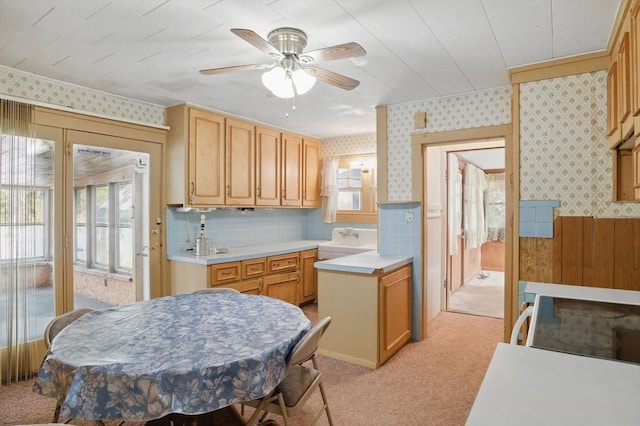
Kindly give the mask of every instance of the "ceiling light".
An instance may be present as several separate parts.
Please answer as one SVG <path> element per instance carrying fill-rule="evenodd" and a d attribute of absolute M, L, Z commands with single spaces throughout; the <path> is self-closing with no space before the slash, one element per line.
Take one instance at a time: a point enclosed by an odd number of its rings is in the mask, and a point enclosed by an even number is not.
<path fill-rule="evenodd" d="M 310 75 L 298 66 L 296 70 L 286 69 L 281 66 L 277 66 L 262 75 L 262 83 L 276 96 L 282 98 L 291 98 L 296 94 L 301 95 L 307 93 L 314 85 L 316 81 L 315 77 Z"/>

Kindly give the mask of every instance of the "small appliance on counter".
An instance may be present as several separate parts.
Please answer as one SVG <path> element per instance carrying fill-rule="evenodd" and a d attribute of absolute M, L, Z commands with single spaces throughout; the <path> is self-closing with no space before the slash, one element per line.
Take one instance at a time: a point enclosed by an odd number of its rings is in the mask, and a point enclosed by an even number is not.
<path fill-rule="evenodd" d="M 210 244 L 208 239 L 205 234 L 205 214 L 201 215 L 200 230 L 200 236 L 196 240 L 195 248 L 196 256 L 204 256 L 210 254 Z"/>

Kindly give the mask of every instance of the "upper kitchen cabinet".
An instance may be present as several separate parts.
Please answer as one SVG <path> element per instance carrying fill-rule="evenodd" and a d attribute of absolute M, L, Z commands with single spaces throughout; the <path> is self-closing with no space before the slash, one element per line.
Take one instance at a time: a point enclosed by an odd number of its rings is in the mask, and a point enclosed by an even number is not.
<path fill-rule="evenodd" d="M 282 133 L 282 158 L 281 179 L 282 185 L 281 206 L 302 206 L 302 178 L 303 142 L 301 137 L 292 134 Z"/>
<path fill-rule="evenodd" d="M 618 115 L 618 74 L 617 61 L 612 61 L 607 77 L 607 135 L 609 139 L 609 146 L 614 147 L 620 142 L 621 138 Z"/>
<path fill-rule="evenodd" d="M 640 1 L 637 0 L 631 11 L 631 40 L 630 44 L 631 48 L 631 79 L 632 101 L 632 112 L 635 117 L 634 125 L 636 132 L 640 131 Z"/>
<path fill-rule="evenodd" d="M 194 108 L 187 105 L 180 105 L 167 108 L 166 113 L 167 122 L 170 127 L 167 138 L 167 157 L 170 164 L 167 168 L 167 203 L 174 205 L 205 206 L 225 204 L 225 198 L 225 118 L 214 113 Z"/>
<path fill-rule="evenodd" d="M 256 178 L 256 206 L 280 206 L 281 198 L 281 144 L 280 133 L 276 131 L 262 127 L 257 126 L 255 131 L 256 135 L 256 158 L 255 162 Z"/>
<path fill-rule="evenodd" d="M 620 125 L 621 136 L 622 140 L 626 140 L 633 134 L 634 128 L 633 117 L 631 113 L 632 103 L 631 58 L 631 52 L 629 38 L 629 32 L 624 32 L 618 51 L 618 117 Z"/>
<path fill-rule="evenodd" d="M 303 179 L 303 194 L 302 205 L 306 207 L 321 207 L 320 188 L 320 179 L 321 145 L 320 141 L 305 138 L 303 141 L 303 167 L 302 171 Z"/>
<path fill-rule="evenodd" d="M 255 146 L 255 129 L 254 125 L 228 118 L 226 121 L 226 204 L 234 206 L 253 206 L 256 202 L 255 192 L 256 187 L 255 182 L 256 157 Z"/>
<path fill-rule="evenodd" d="M 320 175 L 321 145 L 320 141 L 286 133 L 282 133 L 282 191 L 281 206 L 321 207 L 320 191 Z"/>

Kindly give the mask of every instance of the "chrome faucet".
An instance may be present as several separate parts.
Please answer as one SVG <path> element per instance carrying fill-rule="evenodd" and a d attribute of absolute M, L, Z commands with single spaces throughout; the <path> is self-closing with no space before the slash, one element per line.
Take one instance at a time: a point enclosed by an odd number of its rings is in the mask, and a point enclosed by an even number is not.
<path fill-rule="evenodd" d="M 353 229 L 349 228 L 345 228 L 345 231 L 338 231 L 338 232 L 343 238 L 348 237 L 353 237 L 356 239 L 360 238 L 358 233 L 353 231 Z"/>

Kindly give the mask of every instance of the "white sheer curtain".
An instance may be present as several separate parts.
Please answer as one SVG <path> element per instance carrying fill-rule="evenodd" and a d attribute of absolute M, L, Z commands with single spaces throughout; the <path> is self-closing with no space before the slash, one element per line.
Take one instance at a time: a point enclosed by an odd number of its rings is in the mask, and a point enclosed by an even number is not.
<path fill-rule="evenodd" d="M 485 208 L 487 213 L 486 226 L 487 241 L 505 241 L 505 208 L 506 204 L 505 193 L 505 173 L 491 173 L 486 175 L 487 187 L 485 202 Z"/>
<path fill-rule="evenodd" d="M 0 172 L 0 255 L 1 259 L 0 292 L 0 382 L 6 383 L 27 378 L 34 369 L 33 352 L 36 348 L 27 342 L 42 338 L 38 333 L 42 328 L 36 321 L 36 276 L 35 261 L 37 248 L 36 237 L 40 227 L 34 220 L 36 209 L 36 173 L 35 154 L 39 148 L 39 141 L 35 140 L 34 127 L 31 123 L 31 107 L 20 103 L 0 99 L 0 134 L 2 146 Z"/>
<path fill-rule="evenodd" d="M 462 232 L 462 183 L 459 171 L 459 164 L 457 156 L 453 154 L 448 154 L 448 226 L 449 254 L 453 255 L 458 253 L 458 237 Z"/>
<path fill-rule="evenodd" d="M 329 158 L 324 158 L 323 163 L 321 188 L 322 206 L 322 221 L 325 223 L 334 223 L 336 219 L 338 200 L 337 171 L 339 163 L 338 158 L 327 157 Z"/>
<path fill-rule="evenodd" d="M 464 213 L 463 218 L 465 233 L 465 248 L 469 249 L 479 247 L 486 241 L 485 226 L 484 197 L 484 192 L 486 189 L 486 181 L 485 174 L 482 170 L 471 164 L 466 164 L 464 168 Z"/>

